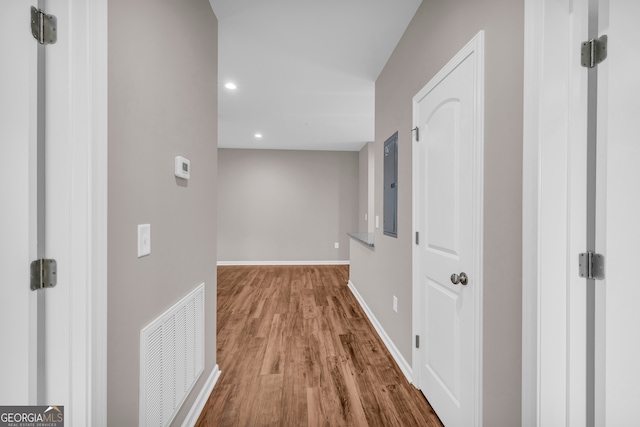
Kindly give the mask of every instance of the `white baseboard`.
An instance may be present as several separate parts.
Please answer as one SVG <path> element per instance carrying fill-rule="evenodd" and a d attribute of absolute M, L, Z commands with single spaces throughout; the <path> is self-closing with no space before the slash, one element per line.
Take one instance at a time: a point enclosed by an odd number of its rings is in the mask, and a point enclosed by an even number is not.
<path fill-rule="evenodd" d="M 404 358 L 393 342 L 374 315 L 360 294 L 351 280 L 349 280 L 348 285 L 349 288 L 357 300 L 372 324 L 385 345 L 409 382 L 413 384 L 413 373 L 412 368 L 408 362 Z"/>
<path fill-rule="evenodd" d="M 182 425 L 182 427 L 194 427 L 217 381 L 220 376 L 221 372 L 218 365 L 216 363 L 211 373 L 193 404 Z"/>
<path fill-rule="evenodd" d="M 219 266 L 248 266 L 271 265 L 277 266 L 280 265 L 349 265 L 351 261 L 347 260 L 333 260 L 331 261 L 218 261 L 217 264 Z"/>

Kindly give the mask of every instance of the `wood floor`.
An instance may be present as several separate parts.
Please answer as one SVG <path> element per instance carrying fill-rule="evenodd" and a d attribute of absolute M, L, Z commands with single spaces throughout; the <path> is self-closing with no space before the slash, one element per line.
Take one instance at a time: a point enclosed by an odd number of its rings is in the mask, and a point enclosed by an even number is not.
<path fill-rule="evenodd" d="M 348 288 L 348 266 L 219 266 L 218 270 L 217 361 L 222 373 L 196 425 L 200 426 L 442 426 L 423 394 L 407 382 Z"/>

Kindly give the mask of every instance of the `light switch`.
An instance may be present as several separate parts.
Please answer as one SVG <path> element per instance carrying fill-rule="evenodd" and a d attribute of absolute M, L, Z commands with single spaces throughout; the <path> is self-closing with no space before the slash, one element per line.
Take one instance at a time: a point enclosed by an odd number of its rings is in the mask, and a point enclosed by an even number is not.
<path fill-rule="evenodd" d="M 149 255 L 151 253 L 150 230 L 150 224 L 139 224 L 138 227 L 138 258 Z"/>
<path fill-rule="evenodd" d="M 377 214 L 375 217 L 375 227 L 378 228 L 379 228 L 379 217 Z"/>

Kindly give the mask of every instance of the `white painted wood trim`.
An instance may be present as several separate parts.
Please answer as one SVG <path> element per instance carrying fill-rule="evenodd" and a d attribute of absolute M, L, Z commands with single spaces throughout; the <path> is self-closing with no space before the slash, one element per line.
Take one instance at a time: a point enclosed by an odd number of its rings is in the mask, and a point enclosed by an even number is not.
<path fill-rule="evenodd" d="M 87 36 L 91 82 L 90 80 L 91 134 L 91 177 L 91 236 L 90 245 L 92 254 L 91 265 L 92 276 L 91 299 L 92 313 L 90 321 L 92 326 L 90 391 L 91 395 L 89 418 L 91 426 L 107 426 L 107 266 L 107 247 L 108 237 L 107 232 L 108 160 L 108 0 L 87 2 Z"/>
<path fill-rule="evenodd" d="M 70 242 L 73 264 L 69 266 L 71 282 L 69 306 L 71 322 L 70 402 L 71 406 L 68 416 L 74 425 L 107 426 L 107 420 L 107 108 L 107 0 L 99 1 L 74 0 L 69 3 L 69 25 L 73 34 L 70 47 L 70 118 L 72 186 L 71 191 L 71 229 Z"/>
<path fill-rule="evenodd" d="M 266 266 L 271 265 L 275 266 L 286 265 L 349 265 L 351 261 L 347 260 L 330 260 L 328 261 L 218 261 L 217 264 L 219 266 L 257 266 L 264 265 Z"/>
<path fill-rule="evenodd" d="M 476 392 L 475 412 L 476 426 L 481 427 L 483 423 L 483 341 L 484 316 L 483 312 L 484 290 L 484 193 L 484 103 L 485 60 L 484 49 L 484 31 L 480 31 L 470 43 L 475 53 L 476 66 L 476 120 L 476 140 L 474 173 L 476 178 L 474 182 L 475 186 L 474 193 L 476 197 L 474 201 L 476 216 L 474 220 L 474 239 L 476 246 L 476 256 L 474 262 L 477 276 L 476 287 L 477 291 L 476 298 L 476 315 L 475 324 L 476 330 L 475 345 L 476 357 L 475 378 Z"/>
<path fill-rule="evenodd" d="M 193 404 L 182 425 L 182 427 L 194 427 L 210 396 L 221 374 L 221 372 L 217 363 L 210 374 Z"/>
<path fill-rule="evenodd" d="M 364 300 L 351 280 L 349 280 L 348 285 L 349 288 L 359 303 L 378 334 L 405 376 L 410 383 L 413 383 L 413 372 L 411 366 L 402 355 L 394 343 L 375 316 Z"/>
<path fill-rule="evenodd" d="M 583 178 L 586 174 L 586 74 L 579 65 L 579 45 L 587 36 L 586 29 L 588 6 L 587 0 L 525 0 L 525 33 L 523 155 L 523 212 L 522 423 L 524 427 L 555 425 L 584 425 L 585 405 L 585 287 L 581 285 L 577 270 L 577 256 L 585 247 L 586 196 Z"/>
<path fill-rule="evenodd" d="M 539 293 L 539 217 L 540 143 L 539 116 L 543 52 L 543 46 L 540 39 L 543 29 L 543 2 L 539 0 L 525 0 L 524 93 L 523 144 L 523 230 L 522 325 L 522 427 L 533 427 L 539 425 L 539 319 L 538 307 Z"/>
<path fill-rule="evenodd" d="M 412 332 L 411 339 L 413 340 L 421 333 L 419 312 L 420 307 L 419 268 L 418 244 L 417 246 L 414 239 L 412 243 Z M 418 219 L 419 205 L 418 201 L 419 161 L 415 146 L 420 142 L 415 140 L 415 132 L 412 136 L 412 238 L 415 239 L 416 233 L 420 231 L 418 228 Z M 420 351 L 413 342 L 412 345 L 412 362 L 413 378 L 412 382 L 417 388 L 421 389 L 420 380 Z M 418 103 L 415 96 L 412 100 L 412 128 L 417 127 L 419 122 Z"/>
<path fill-rule="evenodd" d="M 418 126 L 417 107 L 417 102 L 450 73 L 469 55 L 474 54 L 475 115 L 474 132 L 476 139 L 473 156 L 474 196 L 472 203 L 474 215 L 473 222 L 473 238 L 476 257 L 472 260 L 477 279 L 475 283 L 475 337 L 474 350 L 476 355 L 475 360 L 475 376 L 474 380 L 476 400 L 473 405 L 474 419 L 478 427 L 482 426 L 483 422 L 483 277 L 484 183 L 484 31 L 480 31 L 415 95 L 412 101 L 413 109 L 413 127 Z M 417 335 L 422 335 L 420 326 L 419 309 L 420 294 L 418 273 L 419 257 L 418 246 L 413 243 L 412 258 L 412 310 L 412 339 Z M 418 158 L 412 150 L 412 186 L 413 190 L 412 199 L 413 212 L 412 229 L 414 236 L 417 229 L 417 223 L 418 195 L 414 192 L 418 187 Z M 413 346 L 413 362 L 414 382 L 419 389 L 420 351 Z"/>

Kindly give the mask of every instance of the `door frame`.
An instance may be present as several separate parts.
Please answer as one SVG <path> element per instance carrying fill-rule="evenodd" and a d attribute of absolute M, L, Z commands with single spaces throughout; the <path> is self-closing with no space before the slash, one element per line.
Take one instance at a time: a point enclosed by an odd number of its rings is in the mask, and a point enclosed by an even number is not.
<path fill-rule="evenodd" d="M 586 287 L 578 272 L 578 254 L 586 249 L 586 205 L 587 73 L 580 70 L 580 42 L 588 38 L 588 0 L 525 0 L 524 103 L 523 126 L 523 249 L 522 304 L 522 427 L 552 425 L 585 425 L 586 349 Z"/>
<path fill-rule="evenodd" d="M 70 394 L 67 415 L 76 425 L 107 426 L 107 210 L 107 127 L 108 96 L 107 37 L 108 0 L 70 0 L 69 5 L 69 28 L 73 35 L 70 42 L 69 55 L 70 114 L 67 118 L 70 151 L 69 166 L 73 180 L 69 182 L 70 206 L 70 250 L 72 265 L 61 267 L 69 269 L 70 285 L 69 312 L 71 321 L 69 327 L 70 347 L 69 384 Z"/>
<path fill-rule="evenodd" d="M 475 359 L 474 364 L 475 378 L 473 379 L 475 388 L 473 408 L 476 426 L 483 426 L 483 375 L 482 371 L 483 343 L 483 249 L 484 155 L 484 31 L 479 31 L 424 87 L 419 90 L 412 100 L 413 128 L 418 126 L 417 104 L 416 98 L 433 88 L 470 55 L 474 55 L 474 64 L 475 116 L 474 131 L 476 139 L 474 147 L 472 172 L 474 185 L 473 193 L 475 198 L 469 202 L 473 207 L 473 273 L 474 277 L 472 289 L 475 293 L 474 344 Z M 412 328 L 413 336 L 424 336 L 421 325 L 420 306 L 421 294 L 419 276 L 419 246 L 414 242 L 412 249 Z M 418 204 L 419 161 L 416 149 L 412 149 L 412 228 L 413 236 L 419 231 L 418 216 Z M 413 384 L 420 389 L 421 354 L 424 349 L 417 349 L 414 342 L 412 346 L 412 362 Z M 420 142 L 413 139 L 413 144 L 419 144 Z"/>

